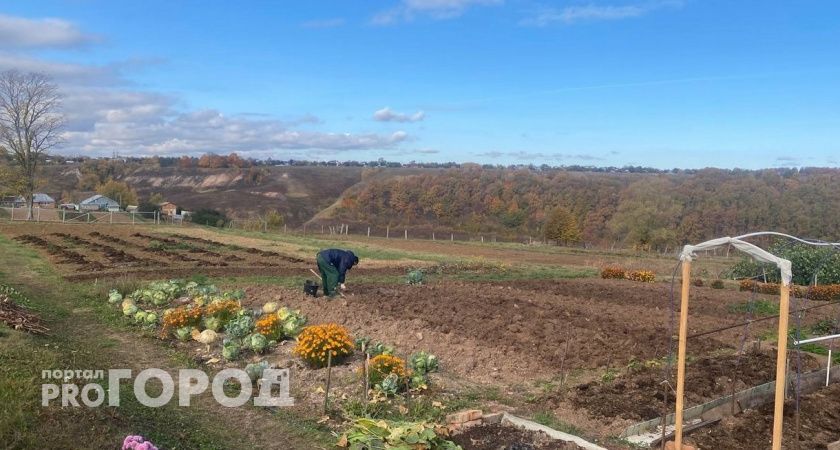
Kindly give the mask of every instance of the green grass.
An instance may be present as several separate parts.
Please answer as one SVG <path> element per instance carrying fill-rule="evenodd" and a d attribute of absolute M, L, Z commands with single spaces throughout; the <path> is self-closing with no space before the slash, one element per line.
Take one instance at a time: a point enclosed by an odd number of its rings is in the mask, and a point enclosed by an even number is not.
<path fill-rule="evenodd" d="M 111 334 L 132 333 L 131 338 L 140 341 L 146 339 L 127 324 L 119 312 L 104 301 L 110 288 L 117 286 L 132 291 L 139 283 L 129 278 L 94 284 L 67 283 L 36 253 L 0 236 L 0 254 L 4 255 L 4 264 L 0 266 L 0 282 L 12 286 L 23 293 L 51 330 L 49 337 L 34 336 L 3 327 L 0 336 L 0 438 L 3 448 L 116 448 L 127 434 L 143 434 L 164 449 L 215 449 L 240 448 L 251 439 L 242 425 L 225 423 L 224 415 L 216 414 L 221 406 L 182 408 L 175 403 L 159 408 L 148 408 L 134 400 L 131 380 L 121 385 L 121 407 L 78 408 L 42 407 L 40 399 L 41 369 L 99 369 L 131 367 L 130 362 L 122 359 L 127 352 Z M 277 438 L 295 442 L 310 442 L 326 447 L 334 440 L 326 431 L 295 417 L 295 412 L 285 411 L 273 417 L 266 412 L 261 420 L 276 420 Z M 196 365 L 186 353 L 160 346 L 154 355 L 144 354 L 144 361 L 163 367 L 189 368 Z"/>
<path fill-rule="evenodd" d="M 751 310 L 754 315 L 759 316 L 770 316 L 779 315 L 780 311 L 778 303 L 762 299 L 760 299 L 749 303 L 751 302 L 746 302 L 729 305 L 728 310 L 734 313 L 746 313 Z"/>
<path fill-rule="evenodd" d="M 572 425 L 559 420 L 551 411 L 541 411 L 534 414 L 532 421 L 562 432 L 578 436 L 581 436 L 582 432 L 580 429 Z"/>

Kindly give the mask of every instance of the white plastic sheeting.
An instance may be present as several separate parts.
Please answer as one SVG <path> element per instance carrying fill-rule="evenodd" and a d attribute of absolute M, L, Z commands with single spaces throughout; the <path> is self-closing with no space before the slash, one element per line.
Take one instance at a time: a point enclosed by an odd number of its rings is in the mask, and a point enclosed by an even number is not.
<path fill-rule="evenodd" d="M 680 255 L 681 261 L 692 261 L 696 256 L 695 252 L 709 250 L 730 245 L 762 262 L 775 264 L 779 268 L 783 285 L 789 286 L 792 278 L 792 268 L 789 260 L 778 257 L 755 245 L 741 240 L 737 238 L 726 237 L 711 240 L 695 245 L 685 245 Z"/>

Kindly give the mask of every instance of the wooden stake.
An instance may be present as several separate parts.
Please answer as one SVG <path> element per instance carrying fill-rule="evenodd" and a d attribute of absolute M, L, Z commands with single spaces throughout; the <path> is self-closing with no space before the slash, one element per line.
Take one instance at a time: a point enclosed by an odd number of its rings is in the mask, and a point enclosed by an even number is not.
<path fill-rule="evenodd" d="M 367 227 L 367 236 L 369 239 L 370 235 L 370 227 Z"/>
<path fill-rule="evenodd" d="M 780 310 L 778 336 L 778 340 L 775 395 L 774 419 L 772 449 L 775 450 L 781 450 L 782 446 L 783 415 L 785 394 L 786 374 L 786 365 L 785 365 L 787 350 L 788 327 L 789 315 L 789 303 L 790 285 L 782 285 L 780 288 Z"/>
<path fill-rule="evenodd" d="M 329 395 L 331 380 L 331 355 L 332 351 L 328 351 L 328 358 L 327 375 L 325 395 L 324 408 L 324 415 L 327 415 L 328 411 L 328 407 Z"/>
<path fill-rule="evenodd" d="M 682 263 L 682 282 L 678 352 L 677 381 L 677 389 L 675 401 L 676 405 L 675 418 L 675 450 L 682 450 L 683 417 L 685 378 L 686 350 L 686 346 L 688 326 L 688 315 L 689 293 L 691 269 L 691 260 L 684 260 Z"/>

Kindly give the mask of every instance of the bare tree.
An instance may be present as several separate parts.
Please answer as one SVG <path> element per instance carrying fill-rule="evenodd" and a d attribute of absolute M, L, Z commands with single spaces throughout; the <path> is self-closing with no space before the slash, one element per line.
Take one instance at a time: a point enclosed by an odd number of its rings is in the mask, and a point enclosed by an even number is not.
<path fill-rule="evenodd" d="M 28 206 L 28 219 L 32 220 L 36 176 L 40 160 L 49 150 L 61 142 L 60 130 L 64 122 L 63 116 L 59 113 L 60 103 L 60 96 L 57 88 L 46 75 L 38 73 L 22 73 L 12 70 L 0 73 L 0 150 L 9 153 L 14 164 L 13 168 L 18 171 L 23 184 L 23 190 Z"/>

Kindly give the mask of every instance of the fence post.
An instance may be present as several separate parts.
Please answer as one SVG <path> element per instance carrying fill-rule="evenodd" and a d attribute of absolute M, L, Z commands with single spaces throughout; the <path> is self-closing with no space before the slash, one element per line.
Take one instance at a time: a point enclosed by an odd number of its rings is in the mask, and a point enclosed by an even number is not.
<path fill-rule="evenodd" d="M 288 225 L 284 224 L 284 234 L 288 233 L 287 232 L 287 226 Z"/>
<path fill-rule="evenodd" d="M 113 224 L 113 211 L 109 211 L 109 224 Z"/>
<path fill-rule="evenodd" d="M 367 227 L 367 236 L 369 239 L 370 235 L 370 227 Z"/>
<path fill-rule="evenodd" d="M 435 241 L 435 234 L 436 233 L 432 232 L 432 240 Z"/>
<path fill-rule="evenodd" d="M 454 233 L 451 233 L 450 239 L 452 243 L 453 241 L 454 243 Z"/>
<path fill-rule="evenodd" d="M 407 229 L 403 230 L 405 231 L 405 238 L 407 241 L 408 237 L 408 234 Z"/>
<path fill-rule="evenodd" d="M 37 208 L 36 211 L 37 211 L 36 216 L 36 222 L 40 222 L 40 208 Z"/>
<path fill-rule="evenodd" d="M 484 236 L 481 236 L 481 242 L 484 243 Z"/>
<path fill-rule="evenodd" d="M 136 213 L 134 212 L 131 213 L 132 221 L 132 225 L 136 225 L 135 224 Z"/>
<path fill-rule="evenodd" d="M 66 210 L 63 210 L 62 208 L 62 223 L 65 223 L 66 214 Z"/>
<path fill-rule="evenodd" d="M 389 226 L 386 226 L 386 239 L 390 238 L 389 237 Z"/>

